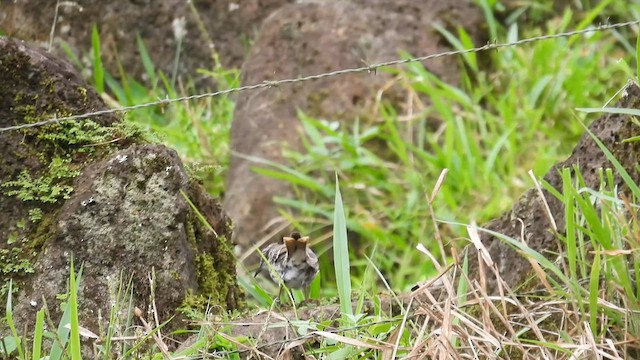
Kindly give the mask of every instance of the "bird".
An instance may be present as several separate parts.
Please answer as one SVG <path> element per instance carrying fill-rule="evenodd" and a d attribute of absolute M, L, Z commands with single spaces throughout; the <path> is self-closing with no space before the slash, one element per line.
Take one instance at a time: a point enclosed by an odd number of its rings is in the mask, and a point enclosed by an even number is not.
<path fill-rule="evenodd" d="M 308 235 L 303 237 L 299 232 L 292 232 L 289 237 L 283 237 L 282 243 L 273 243 L 261 250 L 269 264 L 266 264 L 262 258 L 254 277 L 261 273 L 269 274 L 271 279 L 275 282 L 279 284 L 279 299 L 282 288 L 282 283 L 289 289 L 296 289 L 307 288 L 319 272 L 318 257 L 308 245 L 309 239 Z"/>

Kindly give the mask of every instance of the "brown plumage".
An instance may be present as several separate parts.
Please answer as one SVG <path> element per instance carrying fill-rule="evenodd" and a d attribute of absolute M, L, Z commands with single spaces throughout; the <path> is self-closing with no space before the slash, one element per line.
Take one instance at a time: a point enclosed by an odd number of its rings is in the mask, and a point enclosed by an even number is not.
<path fill-rule="evenodd" d="M 319 271 L 318 259 L 315 253 L 308 246 L 309 236 L 302 237 L 299 232 L 293 232 L 290 237 L 283 237 L 283 243 L 273 243 L 262 249 L 262 251 L 270 266 L 261 261 L 260 266 L 254 276 L 256 276 L 261 272 L 269 274 L 272 280 L 279 284 L 278 276 L 288 288 L 292 289 L 307 288 Z"/>

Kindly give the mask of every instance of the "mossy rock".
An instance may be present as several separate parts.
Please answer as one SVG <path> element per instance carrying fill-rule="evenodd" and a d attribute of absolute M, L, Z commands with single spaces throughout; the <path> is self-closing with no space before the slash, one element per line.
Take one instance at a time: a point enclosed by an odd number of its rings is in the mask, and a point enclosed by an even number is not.
<path fill-rule="evenodd" d="M 54 323 L 60 316 L 59 295 L 68 292 L 69 266 L 73 257 L 77 269 L 83 268 L 80 292 L 80 324 L 97 333 L 106 326 L 113 305 L 123 301 L 118 289 L 130 286 L 132 304 L 148 311 L 154 302 L 161 320 L 168 320 L 193 296 L 199 296 L 218 309 L 233 310 L 239 306 L 242 296 L 235 279 L 235 258 L 227 240 L 231 237 L 230 222 L 218 205 L 197 181 L 190 179 L 175 151 L 146 141 L 143 133 L 111 113 L 83 119 L 2 132 L 0 136 L 0 216 L 0 285 L 4 285 L 2 297 L 6 298 L 9 279 L 13 280 L 15 319 L 21 329 L 35 322 L 35 313 L 45 298 Z M 43 51 L 5 37 L 0 39 L 0 128 L 37 122 L 107 108 L 100 96 L 65 62 Z M 117 320 L 122 324 L 132 323 L 130 314 L 123 310 Z M 175 326 L 184 327 L 184 323 L 174 320 Z"/>

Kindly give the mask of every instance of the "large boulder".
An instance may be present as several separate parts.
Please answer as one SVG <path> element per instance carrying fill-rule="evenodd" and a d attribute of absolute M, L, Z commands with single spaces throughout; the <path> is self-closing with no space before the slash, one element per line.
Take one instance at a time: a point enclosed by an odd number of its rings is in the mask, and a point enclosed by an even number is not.
<path fill-rule="evenodd" d="M 290 78 L 361 66 L 400 58 L 400 51 L 406 51 L 415 56 L 452 50 L 433 27 L 436 23 L 446 28 L 459 26 L 478 34 L 483 25 L 482 11 L 467 0 L 443 1 L 402 1 L 359 0 L 355 1 L 304 2 L 285 6 L 265 20 L 259 36 L 242 68 L 242 84 L 255 84 L 267 80 Z M 364 121 L 374 113 L 375 94 L 392 80 L 392 75 L 381 71 L 367 73 L 350 74 L 284 85 L 277 88 L 241 93 L 238 98 L 231 131 L 231 149 L 237 155 L 232 157 L 227 179 L 224 207 L 234 222 L 234 243 L 245 249 L 267 234 L 280 236 L 278 224 L 272 221 L 280 215 L 272 197 L 290 195 L 290 187 L 284 182 L 256 174 L 251 168 L 257 165 L 245 155 L 283 163 L 282 147 L 301 150 L 301 128 L 297 113 L 299 109 L 312 117 L 349 123 L 357 118 Z M 427 68 L 445 81 L 455 83 L 458 78 L 457 62 L 442 58 L 425 63 Z M 384 100 L 397 104 L 407 94 L 401 94 L 392 86 L 384 91 Z M 484 42 L 476 38 L 477 43 Z"/>
<path fill-rule="evenodd" d="M 14 316 L 21 329 L 33 322 L 44 298 L 53 319 L 60 317 L 57 295 L 66 293 L 71 259 L 83 272 L 80 290 L 80 323 L 95 332 L 107 324 L 120 282 L 126 286 L 131 276 L 133 293 L 132 303 L 146 310 L 153 299 L 161 320 L 168 320 L 180 306 L 199 304 L 230 310 L 238 306 L 241 293 L 235 281 L 235 259 L 227 241 L 230 236 L 230 225 L 219 204 L 207 194 L 199 183 L 189 178 L 176 152 L 163 146 L 146 143 L 139 132 L 111 113 L 77 121 L 70 121 L 0 133 L 0 214 L 0 252 L 3 262 L 0 278 L 5 299 L 9 278 L 14 280 Z M 103 101 L 68 64 L 41 50 L 5 37 L 0 39 L 0 128 L 69 115 L 105 109 Z M 212 228 L 204 223 L 186 199 L 191 201 Z M 127 312 L 119 312 L 121 323 L 128 323 Z M 150 276 L 156 291 L 151 290 Z"/>
<path fill-rule="evenodd" d="M 492 231 L 524 242 L 530 247 L 543 255 L 553 259 L 559 251 L 560 241 L 546 213 L 543 201 L 537 189 L 533 188 L 526 192 L 511 209 L 500 217 L 487 223 L 484 227 Z M 628 173 L 636 184 L 640 182 L 640 171 L 637 165 L 640 152 L 640 141 L 622 141 L 637 136 L 638 127 L 630 116 L 617 114 L 606 114 L 594 122 L 589 127 L 590 131 L 602 141 Z M 600 183 L 600 169 L 614 169 L 613 165 L 589 134 L 584 134 L 568 159 L 555 165 L 544 177 L 544 181 L 561 193 L 563 185 L 560 171 L 567 167 L 574 174 L 574 166 L 578 168 L 587 187 L 598 190 Z M 508 244 L 486 232 L 480 232 L 480 239 L 500 272 L 502 279 L 510 286 L 515 287 L 532 274 L 529 261 Z M 564 234 L 566 230 L 565 211 L 563 203 L 544 188 L 542 194 L 548 206 L 550 215 L 554 220 L 559 234 Z M 636 83 L 629 83 L 626 88 L 623 97 L 616 106 L 620 108 L 640 108 L 640 89 Z M 479 276 L 479 261 L 476 248 L 470 245 L 469 270 L 475 277 Z M 619 173 L 614 170 L 614 186 L 630 198 L 631 194 Z M 498 289 L 498 281 L 491 272 L 486 273 L 487 290 L 495 293 Z"/>

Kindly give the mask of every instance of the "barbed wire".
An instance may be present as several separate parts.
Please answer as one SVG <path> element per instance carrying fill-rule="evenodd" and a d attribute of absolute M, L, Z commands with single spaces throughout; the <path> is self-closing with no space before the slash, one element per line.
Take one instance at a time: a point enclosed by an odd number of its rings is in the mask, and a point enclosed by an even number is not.
<path fill-rule="evenodd" d="M 409 63 L 425 61 L 443 57 L 467 54 L 502 48 L 518 46 L 529 43 L 590 33 L 616 29 L 633 25 L 640 24 L 640 20 L 619 23 L 602 25 L 585 29 L 538 36 L 505 43 L 489 43 L 484 46 L 461 50 L 449 51 L 418 57 L 388 61 L 360 67 L 343 69 L 324 73 L 280 80 L 267 80 L 257 84 L 243 86 L 219 91 L 172 98 L 161 99 L 157 101 L 122 107 L 102 110 L 57 118 L 57 117 L 41 121 L 0 128 L 0 133 L 8 131 L 30 128 L 66 121 L 83 119 L 89 117 L 129 111 L 156 106 L 164 106 L 178 102 L 188 101 L 265 88 L 277 87 L 284 84 L 290 84 L 355 73 L 374 73 L 379 68 L 390 66 L 395 66 Z"/>

